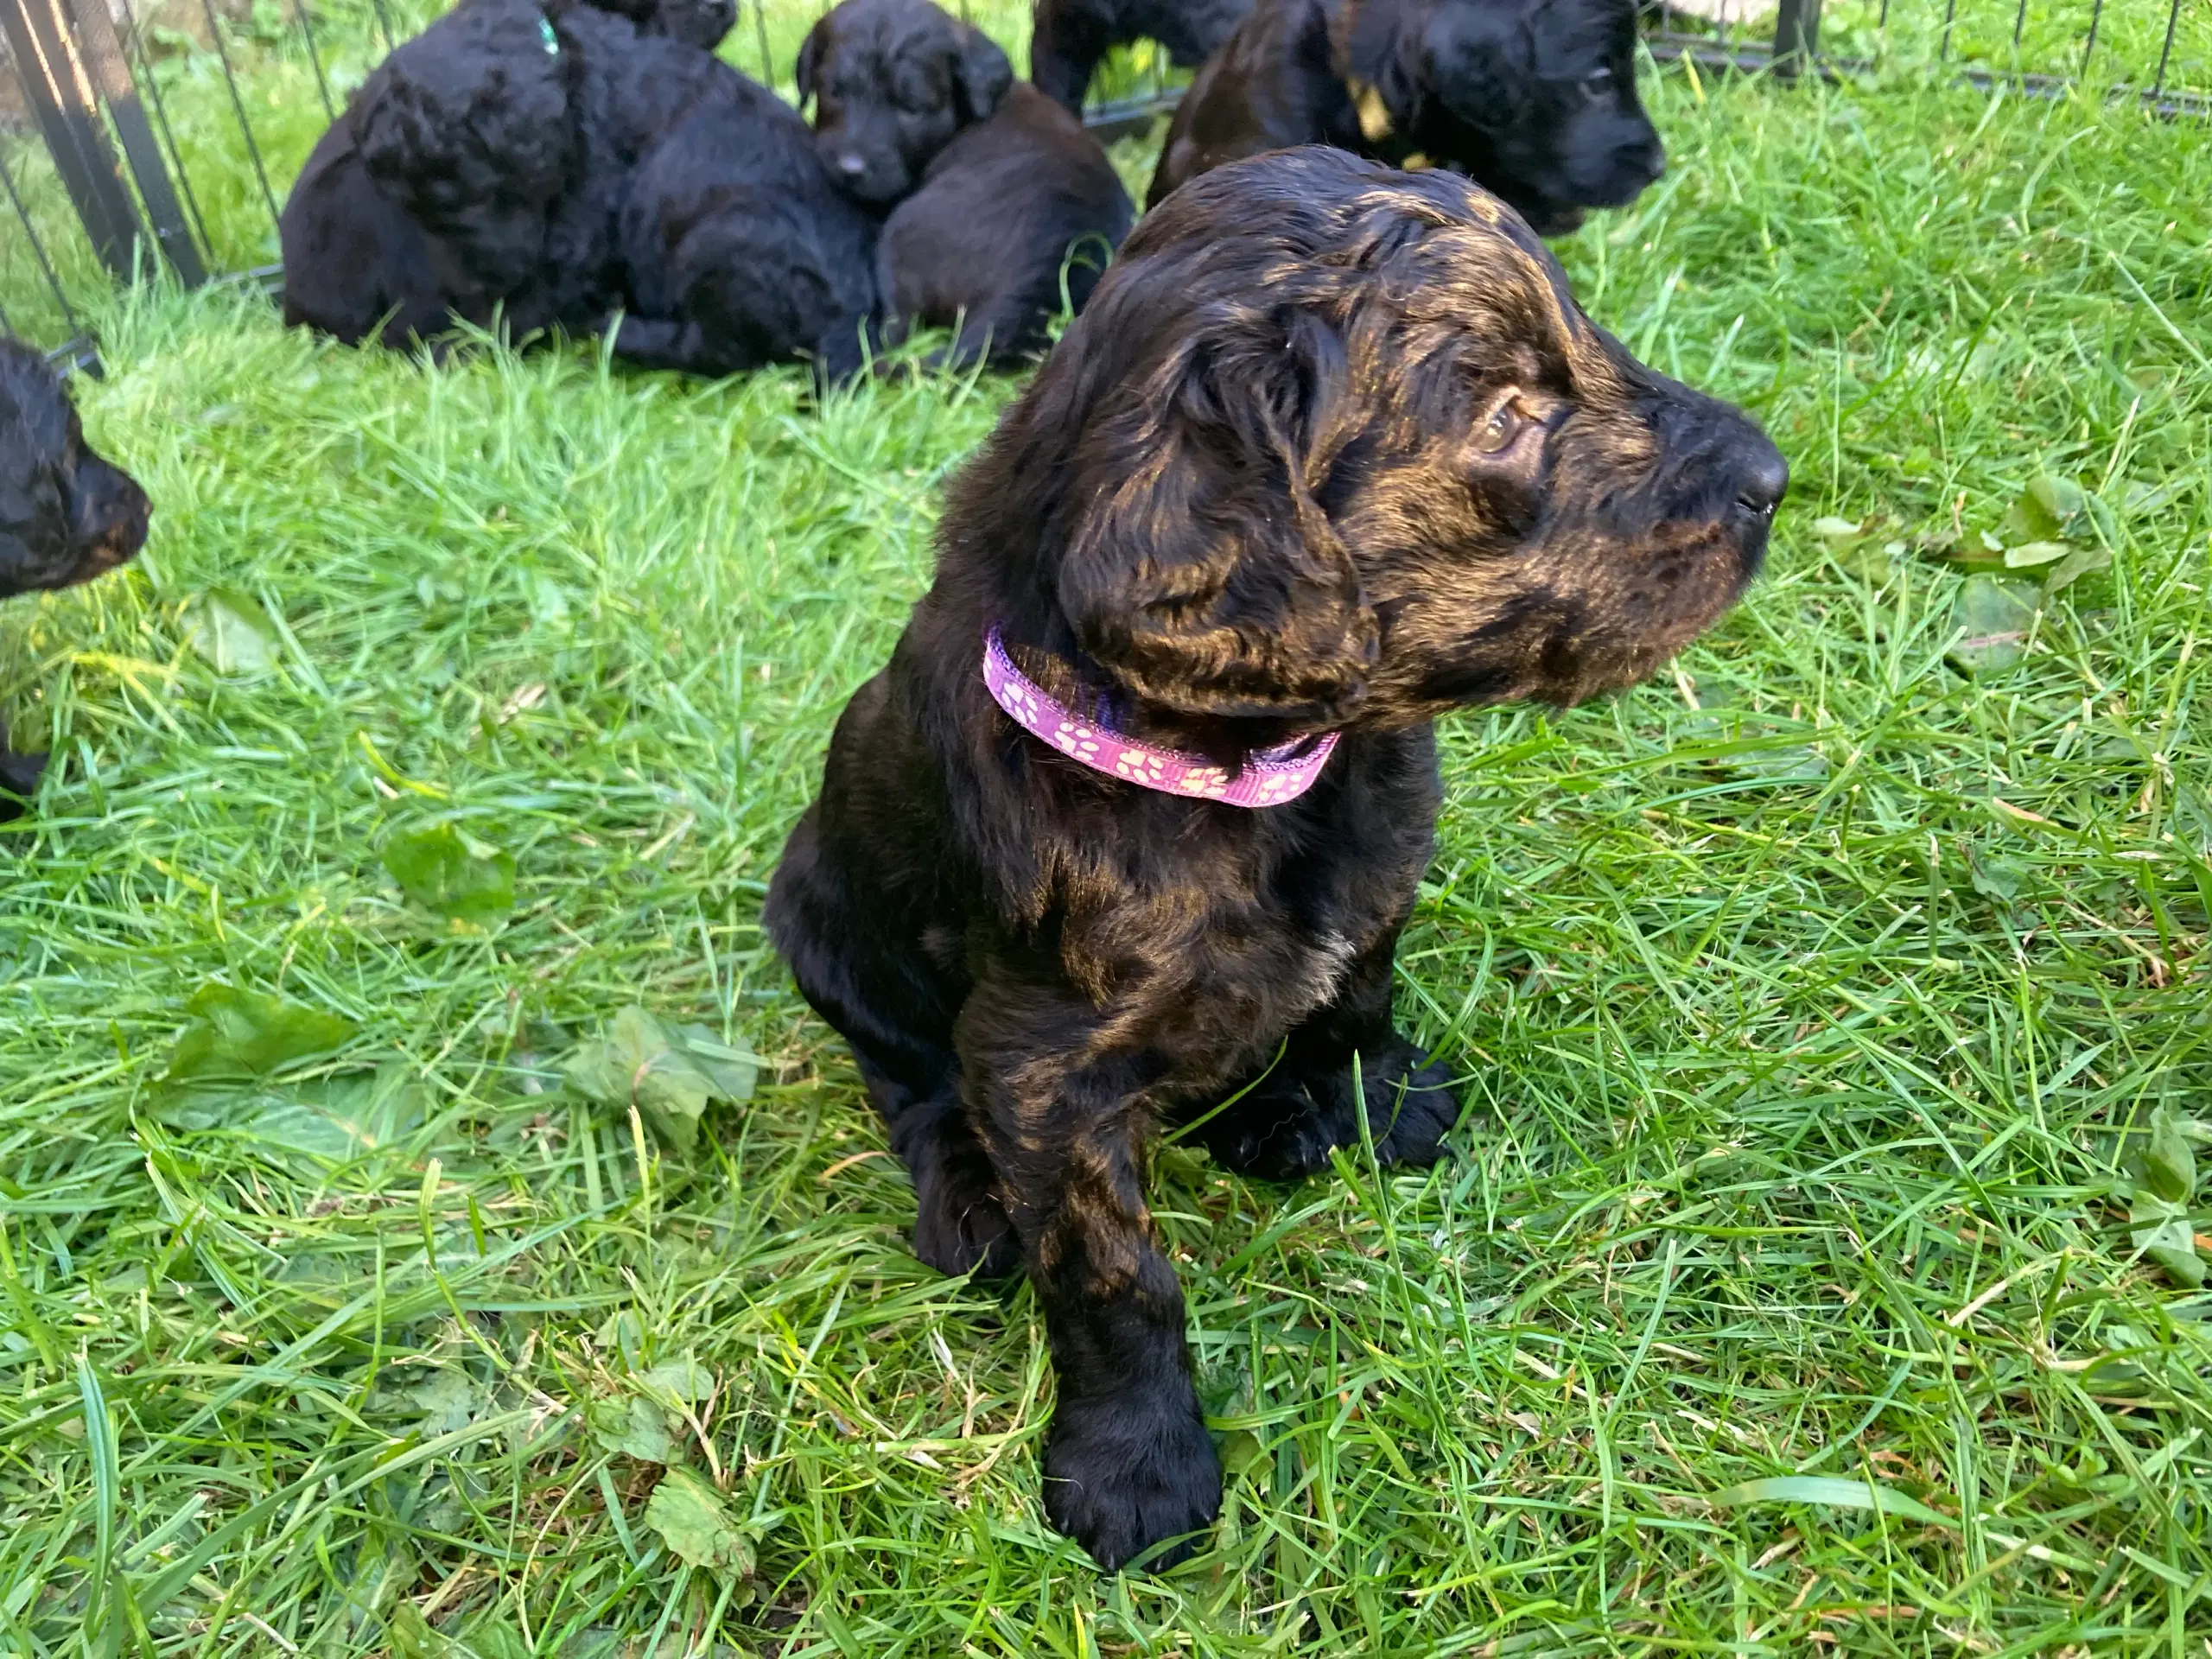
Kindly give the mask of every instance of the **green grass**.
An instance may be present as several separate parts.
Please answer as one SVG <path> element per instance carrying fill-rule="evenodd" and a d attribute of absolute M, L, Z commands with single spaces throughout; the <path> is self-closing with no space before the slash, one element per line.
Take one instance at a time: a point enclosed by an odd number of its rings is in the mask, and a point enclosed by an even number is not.
<path fill-rule="evenodd" d="M 842 1054 L 799 1005 L 756 927 L 758 898 L 842 701 L 882 658 L 925 574 L 939 488 L 1014 385 L 879 387 L 807 413 L 796 373 L 708 387 L 606 370 L 591 353 L 474 356 L 447 370 L 318 346 L 237 292 L 107 303 L 108 380 L 79 385 L 90 430 L 159 503 L 149 550 L 129 574 L 3 613 L 0 706 L 58 759 L 35 816 L 0 831 L 0 1644 L 29 1653 L 514 1655 L 2037 1654 L 2202 1656 L 2212 1628 L 2212 1309 L 2136 1252 L 2120 1185 L 2155 1111 L 2207 1116 L 2212 381 L 2212 151 L 2197 127 L 1936 90 L 1715 89 L 1670 76 L 1653 89 L 1675 165 L 1643 203 L 1562 245 L 1589 309 L 1658 365 L 1757 409 L 1797 469 L 1768 579 L 1672 676 L 1572 715 L 1501 709 L 1448 722 L 1443 847 L 1402 953 L 1402 1018 L 1466 1077 L 1460 1157 L 1435 1172 L 1256 1185 L 1171 1149 L 1154 1176 L 1230 1485 L 1211 1547 L 1168 1576 L 1103 1579 L 1040 1522 L 1036 1457 L 1052 1392 L 1034 1302 L 935 1278 L 905 1253 L 912 1202 Z M 2114 503 L 2115 562 L 2050 601 L 2016 665 L 1967 677 L 1948 664 L 1961 577 L 1915 540 L 1987 530 L 2046 471 Z M 563 1084 L 561 1059 L 637 1003 L 761 1056 L 760 1085 L 683 1154 Z M 279 995 L 356 1028 L 335 1054 L 226 1091 L 164 1083 L 191 998 L 212 984 Z M 640 1429 L 719 1487 L 756 1555 L 751 1573 L 680 1564 L 647 1510 L 658 1469 L 601 1441 L 607 1411 L 673 1379 L 695 1403 Z M 518 906 L 493 932 L 455 931 L 402 894 L 379 860 L 388 837 L 443 823 L 515 859 Z M 225 673 L 191 639 L 212 590 L 257 626 Z"/>

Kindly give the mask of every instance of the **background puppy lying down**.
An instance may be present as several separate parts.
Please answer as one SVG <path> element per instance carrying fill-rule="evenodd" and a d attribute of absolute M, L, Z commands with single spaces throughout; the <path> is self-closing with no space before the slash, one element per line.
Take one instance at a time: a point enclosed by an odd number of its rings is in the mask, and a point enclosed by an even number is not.
<path fill-rule="evenodd" d="M 1078 116 L 1096 67 L 1113 48 L 1148 38 L 1160 43 L 1179 67 L 1197 68 L 1217 49 L 1248 9 L 1251 0 L 1037 0 L 1033 10 L 1031 79 L 1039 90 Z"/>
<path fill-rule="evenodd" d="M 517 336 L 550 325 L 594 329 L 620 296 L 613 283 L 610 188 L 634 158 L 638 142 L 611 130 L 606 82 L 642 34 L 705 53 L 722 38 L 734 16 L 734 0 L 672 0 L 588 7 L 579 0 L 539 7 L 524 0 L 471 0 L 387 56 L 317 143 L 287 200 L 280 221 L 286 320 L 357 345 L 372 337 L 397 349 L 446 334 L 457 320 L 487 327 L 498 314 Z"/>
<path fill-rule="evenodd" d="M 1458 1113 L 1446 1073 L 1392 1027 L 1392 954 L 1429 856 L 1440 790 L 1431 720 L 1458 707 L 1526 696 L 1567 705 L 1643 677 L 1719 617 L 1757 572 L 1788 471 L 1746 416 L 1650 372 L 1580 314 L 1549 253 L 1510 209 L 1454 175 L 1398 173 L 1316 147 L 1264 156 L 1206 175 L 1147 218 L 1034 382 L 949 494 L 935 576 L 886 669 L 854 696 L 832 737 L 820 796 L 795 828 L 772 885 L 764 920 L 811 1005 L 843 1035 L 918 1192 L 917 1254 L 947 1272 L 1027 1270 L 1045 1310 L 1059 1382 L 1044 1468 L 1046 1514 L 1109 1567 L 1211 1522 L 1220 1477 L 1192 1385 L 1180 1293 L 1143 1203 L 1146 1135 L 1249 1090 L 1197 1131 L 1230 1167 L 1281 1177 L 1313 1172 L 1367 1120 L 1385 1162 L 1430 1162 Z"/>
<path fill-rule="evenodd" d="M 1663 149 L 1636 90 L 1636 0 L 1257 0 L 1179 104 L 1147 200 L 1149 207 L 1185 181 L 1226 162 L 1274 148 L 1322 142 L 1401 167 L 1415 162 L 1463 172 L 1503 198 L 1545 235 L 1573 230 L 1587 208 L 1625 206 L 1664 170 Z"/>
<path fill-rule="evenodd" d="M 983 354 L 1001 362 L 1041 348 L 1047 321 L 1066 303 L 1078 312 L 1134 216 L 1131 204 L 1103 149 L 1074 117 L 1014 76 L 1007 58 L 992 41 L 926 0 L 843 0 L 810 30 L 798 58 L 798 88 L 816 101 L 817 147 L 830 172 L 861 202 L 891 209 L 877 244 L 876 283 L 885 310 L 896 322 L 958 327 L 944 359 L 963 365 Z"/>
<path fill-rule="evenodd" d="M 58 589 L 86 582 L 132 558 L 143 545 L 151 507 L 137 483 L 86 444 L 79 416 L 58 377 L 41 355 L 20 341 L 0 336 L 0 599 L 37 589 Z M 5 730 L 0 728 L 0 819 L 16 816 L 10 796 L 28 796 L 36 785 L 45 757 L 7 753 Z"/>

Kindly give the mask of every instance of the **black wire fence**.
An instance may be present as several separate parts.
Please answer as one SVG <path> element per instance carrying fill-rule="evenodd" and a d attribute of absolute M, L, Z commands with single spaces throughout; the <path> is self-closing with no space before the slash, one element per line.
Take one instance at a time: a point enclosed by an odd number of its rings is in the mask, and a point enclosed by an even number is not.
<path fill-rule="evenodd" d="M 55 358 L 98 371 L 81 302 L 100 284 L 166 275 L 188 286 L 214 280 L 273 281 L 277 210 L 306 152 L 377 60 L 444 9 L 447 0 L 0 0 L 0 329 L 53 346 Z M 2081 83 L 2170 117 L 2212 115 L 2212 5 L 2167 0 L 1665 0 L 1647 10 L 1647 40 L 1654 56 L 1710 70 L 1844 75 L 1892 65 L 1951 72 L 1976 83 L 2047 96 Z M 1142 133 L 1179 94 L 1163 55 L 1141 45 L 1103 71 L 1087 118 L 1105 142 Z M 741 68 L 787 91 L 798 41 L 817 8 L 751 0 L 749 22 L 726 48 Z M 1027 0 L 962 0 L 960 13 L 1009 43 L 1027 31 Z"/>

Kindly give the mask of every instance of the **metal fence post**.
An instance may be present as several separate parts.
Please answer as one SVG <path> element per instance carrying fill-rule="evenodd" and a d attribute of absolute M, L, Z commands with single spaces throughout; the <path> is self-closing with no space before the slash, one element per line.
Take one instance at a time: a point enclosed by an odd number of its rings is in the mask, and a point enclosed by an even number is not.
<path fill-rule="evenodd" d="M 1821 0 L 1781 0 L 1777 15 L 1771 58 L 1778 74 L 1793 79 L 1812 68 L 1817 53 Z"/>
<path fill-rule="evenodd" d="M 122 177 L 117 154 L 78 67 L 64 45 L 69 22 L 54 0 L 0 0 L 0 27 L 5 28 L 24 92 L 67 190 L 99 257 L 112 272 L 127 281 L 134 275 L 140 243 L 149 238 Z"/>
<path fill-rule="evenodd" d="M 205 281 L 205 272 L 122 49 L 105 0 L 75 0 L 75 44 L 100 103 L 104 104 L 119 139 L 162 254 L 181 282 L 194 287 Z"/>

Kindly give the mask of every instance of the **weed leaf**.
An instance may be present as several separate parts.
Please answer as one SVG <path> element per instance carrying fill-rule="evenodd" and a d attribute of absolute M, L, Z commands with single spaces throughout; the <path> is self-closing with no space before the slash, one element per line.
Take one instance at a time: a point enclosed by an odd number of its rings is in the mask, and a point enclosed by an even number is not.
<path fill-rule="evenodd" d="M 2151 1138 L 2143 1161 L 2147 1183 L 2158 1197 L 2172 1204 L 2185 1205 L 2194 1193 L 2195 1174 L 2193 1151 L 2179 1120 L 2171 1109 L 2161 1105 L 2152 1113 Z"/>
<path fill-rule="evenodd" d="M 690 1566 L 714 1573 L 750 1576 L 754 1559 L 752 1544 L 731 1518 L 722 1498 L 703 1478 L 681 1466 L 671 1468 L 655 1489 L 645 1511 L 645 1522 L 658 1531 L 674 1554 Z"/>
<path fill-rule="evenodd" d="M 259 601 L 236 589 L 213 589 L 188 602 L 184 616 L 184 637 L 188 645 L 220 675 L 245 676 L 267 672 L 276 662 L 276 647 L 273 627 Z"/>
<path fill-rule="evenodd" d="M 674 1457 L 676 1444 L 663 1409 L 641 1395 L 598 1401 L 589 1408 L 588 1419 L 595 1439 L 602 1447 L 645 1462 L 666 1465 Z"/>
<path fill-rule="evenodd" d="M 185 1007 L 191 1019 L 178 1038 L 163 1077 L 168 1083 L 265 1075 L 288 1064 L 335 1050 L 357 1034 L 354 1022 L 278 996 L 213 982 L 196 991 Z"/>
<path fill-rule="evenodd" d="M 1953 625 L 1960 637 L 1948 652 L 1950 660 L 1965 673 L 1974 675 L 2002 671 L 2018 663 L 2024 653 L 2024 642 L 2038 610 L 2035 589 L 1986 573 L 1969 575 L 1961 585 L 1954 609 Z"/>
<path fill-rule="evenodd" d="M 436 915 L 467 928 L 484 929 L 507 918 L 516 905 L 515 861 L 511 855 L 466 837 L 449 823 L 423 829 L 398 830 L 387 836 L 380 850 L 383 865 L 410 899 Z"/>
<path fill-rule="evenodd" d="M 750 1097 L 757 1075 L 756 1060 L 721 1043 L 703 1027 L 668 1023 L 639 1007 L 618 1014 L 598 1039 L 579 1046 L 563 1065 L 569 1085 L 588 1098 L 625 1111 L 634 1103 L 645 1122 L 673 1149 L 688 1153 L 696 1143 L 699 1122 L 710 1099 L 740 1103 Z"/>
<path fill-rule="evenodd" d="M 2050 568 L 2044 579 L 2044 594 L 2047 599 L 2063 590 L 2082 575 L 2102 571 L 2113 565 L 2113 556 L 2107 548 L 2101 546 L 2072 550 L 2067 556 Z"/>

